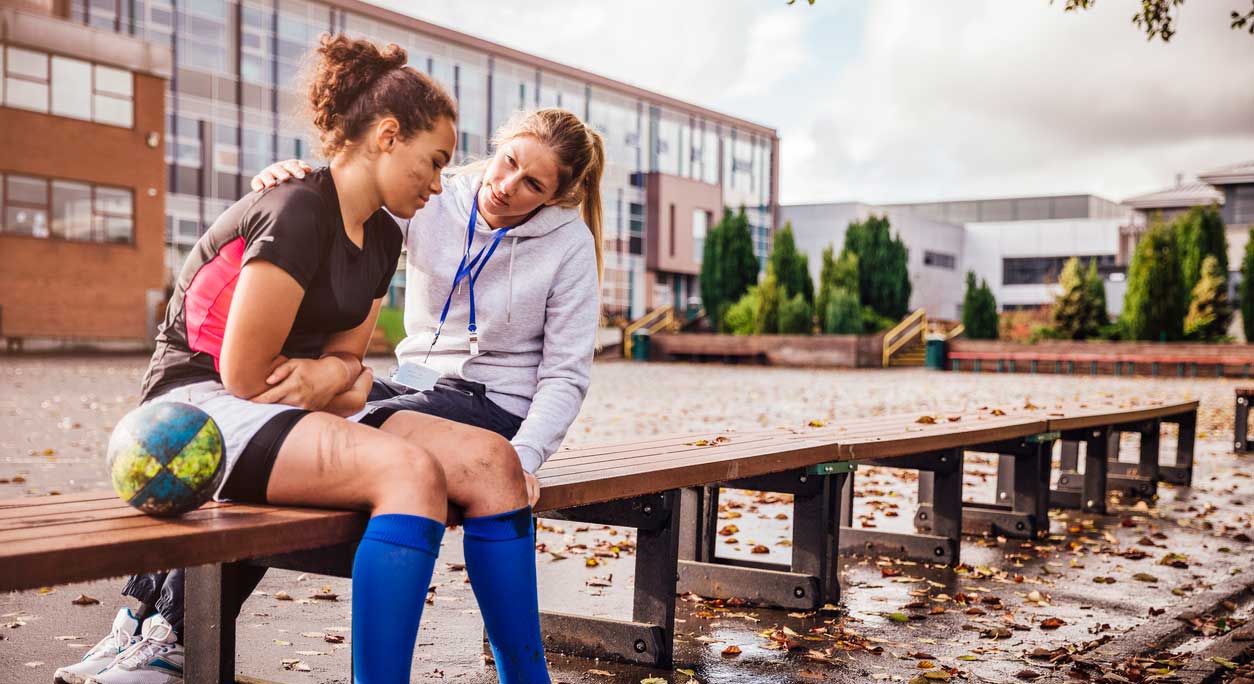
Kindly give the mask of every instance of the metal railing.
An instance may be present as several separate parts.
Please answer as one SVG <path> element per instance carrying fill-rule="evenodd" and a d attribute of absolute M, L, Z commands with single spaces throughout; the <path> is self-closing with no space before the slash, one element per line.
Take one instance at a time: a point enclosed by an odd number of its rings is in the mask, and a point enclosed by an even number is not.
<path fill-rule="evenodd" d="M 883 341 L 883 350 L 882 363 L 883 367 L 889 367 L 891 358 L 894 354 L 917 339 L 921 342 L 925 342 L 927 326 L 926 310 L 920 309 L 915 311 L 904 319 L 896 326 L 885 334 Z"/>
<path fill-rule="evenodd" d="M 678 322 L 674 314 L 674 306 L 663 306 L 652 311 L 628 325 L 623 332 L 623 347 L 624 357 L 628 359 L 632 358 L 632 335 L 642 329 L 647 329 L 651 335 L 663 329 L 675 327 Z"/>

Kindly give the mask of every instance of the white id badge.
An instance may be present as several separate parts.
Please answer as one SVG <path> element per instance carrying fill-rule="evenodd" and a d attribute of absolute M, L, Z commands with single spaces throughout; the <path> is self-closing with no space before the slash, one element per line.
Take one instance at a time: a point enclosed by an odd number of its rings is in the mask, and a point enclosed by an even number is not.
<path fill-rule="evenodd" d="M 402 362 L 391 377 L 393 381 L 419 391 L 426 391 L 432 389 L 441 376 L 440 372 L 426 366 L 412 362 Z"/>

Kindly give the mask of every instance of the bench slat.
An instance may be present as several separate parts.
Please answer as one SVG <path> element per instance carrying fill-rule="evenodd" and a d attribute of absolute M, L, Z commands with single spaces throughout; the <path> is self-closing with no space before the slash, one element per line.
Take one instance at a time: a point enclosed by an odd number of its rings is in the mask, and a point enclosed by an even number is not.
<path fill-rule="evenodd" d="M 360 537 L 367 517 L 359 513 L 313 509 L 226 504 L 198 510 L 173 523 L 150 518 L 154 524 L 117 530 L 98 529 L 88 535 L 79 531 L 79 526 L 65 525 L 63 534 L 46 534 L 34 539 L 8 543 L 0 536 L 0 590 L 18 590 L 163 569 L 278 554 L 346 542 Z"/>

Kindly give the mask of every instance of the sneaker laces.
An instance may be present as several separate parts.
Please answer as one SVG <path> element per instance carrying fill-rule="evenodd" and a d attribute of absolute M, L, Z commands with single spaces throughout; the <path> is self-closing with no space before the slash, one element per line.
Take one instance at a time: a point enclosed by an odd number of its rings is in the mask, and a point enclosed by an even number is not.
<path fill-rule="evenodd" d="M 119 655 L 124 650 L 130 647 L 138 637 L 132 634 L 128 634 L 123 628 L 114 628 L 111 633 L 103 638 L 86 654 L 85 658 L 100 651 L 111 651 Z"/>
<path fill-rule="evenodd" d="M 132 644 L 118 655 L 111 666 L 115 667 L 120 666 L 127 669 L 134 669 L 149 662 L 160 653 L 168 651 L 171 645 L 168 640 L 172 633 L 172 628 L 167 625 L 157 625 L 151 633 L 145 634 L 136 642 Z"/>

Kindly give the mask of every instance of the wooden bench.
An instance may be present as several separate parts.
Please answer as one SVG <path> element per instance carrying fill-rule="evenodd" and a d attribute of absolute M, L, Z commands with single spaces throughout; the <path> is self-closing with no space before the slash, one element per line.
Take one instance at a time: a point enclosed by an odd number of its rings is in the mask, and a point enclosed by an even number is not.
<path fill-rule="evenodd" d="M 541 618 L 547 646 L 554 651 L 662 666 L 672 664 L 676 591 L 693 591 L 701 595 L 746 598 L 762 604 L 810 609 L 840 600 L 837 557 L 841 549 L 894 554 L 934 563 L 958 563 L 962 530 L 975 522 L 1034 535 L 1048 529 L 1050 454 L 1058 438 L 1091 439 L 1082 430 L 1104 433 L 1135 422 L 1196 415 L 1196 402 L 1169 405 L 1020 411 L 1005 416 L 986 410 L 920 423 L 918 413 L 844 421 L 829 427 L 651 438 L 626 444 L 599 445 L 560 451 L 541 469 L 542 497 L 536 509 L 539 516 L 637 528 L 632 619 L 618 620 L 545 612 Z M 187 567 L 186 671 L 189 684 L 234 682 L 235 612 L 226 602 L 242 562 L 348 577 L 356 541 L 364 528 L 365 516 L 347 512 L 214 503 L 172 521 L 143 516 L 106 491 L 70 496 L 41 497 L 0 502 L 0 591 L 18 590 L 172 567 Z M 715 548 L 719 487 L 740 487 L 793 494 L 793 547 L 789 564 L 746 563 L 718 557 Z M 919 505 L 913 533 L 852 529 L 852 473 L 861 463 L 919 470 Z M 992 452 L 1006 457 L 1006 501 L 981 506 L 962 503 L 962 464 L 966 451 Z M 1081 496 L 1105 500 L 1107 468 L 1100 438 L 1098 447 L 1089 449 Z"/>
<path fill-rule="evenodd" d="M 1254 396 L 1254 387 L 1235 388 L 1234 452 L 1247 453 L 1251 451 L 1249 432 L 1249 415 L 1250 403 Z"/>
<path fill-rule="evenodd" d="M 982 372 L 985 361 L 994 364 L 997 372 L 1020 372 L 1039 373 L 1044 368 L 1055 374 L 1074 374 L 1077 368 L 1096 376 L 1099 371 L 1108 368 L 1113 375 L 1136 375 L 1139 367 L 1145 369 L 1148 375 L 1159 376 L 1165 368 L 1175 367 L 1177 377 L 1197 377 L 1199 367 L 1212 367 L 1215 377 L 1224 377 L 1228 368 L 1240 369 L 1236 374 L 1249 378 L 1254 361 L 1247 357 L 1176 354 L 1122 354 L 1118 355 L 1072 352 L 1050 352 L 1032 351 L 1016 352 L 994 351 L 952 351 L 947 354 L 952 370 L 961 371 L 963 361 L 969 361 L 971 371 Z"/>

